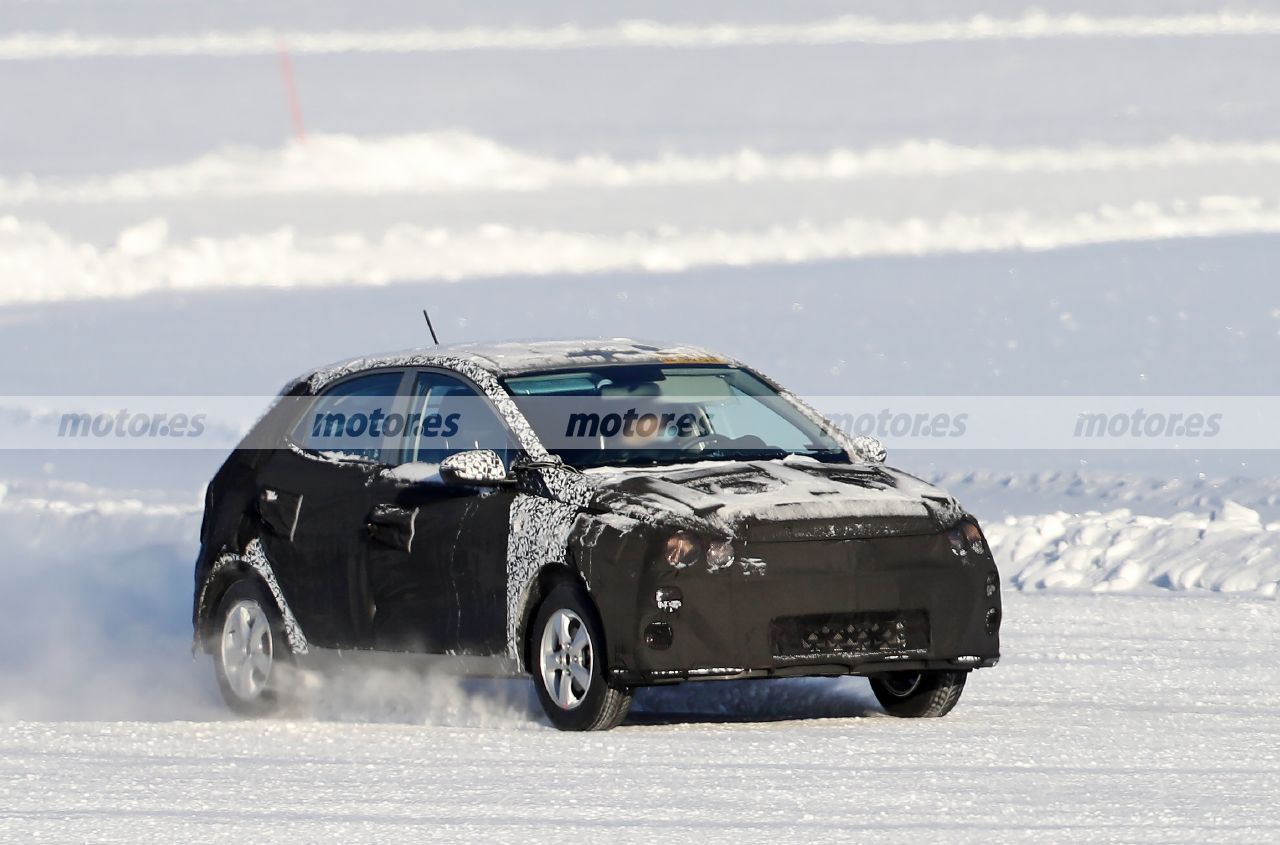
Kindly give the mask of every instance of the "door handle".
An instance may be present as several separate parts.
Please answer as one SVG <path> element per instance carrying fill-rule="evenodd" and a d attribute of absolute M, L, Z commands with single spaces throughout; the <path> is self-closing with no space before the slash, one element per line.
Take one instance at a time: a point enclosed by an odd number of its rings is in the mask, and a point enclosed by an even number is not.
<path fill-rule="evenodd" d="M 415 531 L 416 518 L 419 508 L 407 509 L 389 505 L 375 505 L 368 518 L 367 529 L 372 540 L 386 546 L 411 552 Z"/>

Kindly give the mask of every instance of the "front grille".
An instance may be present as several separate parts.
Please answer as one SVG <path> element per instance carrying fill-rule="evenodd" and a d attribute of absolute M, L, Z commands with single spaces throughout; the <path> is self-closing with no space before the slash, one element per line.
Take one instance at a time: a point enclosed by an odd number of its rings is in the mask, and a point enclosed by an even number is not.
<path fill-rule="evenodd" d="M 929 631 L 928 616 L 925 610 L 905 610 L 806 615 L 775 618 L 771 624 L 773 654 L 779 657 L 838 656 L 845 657 L 882 657 L 926 653 L 929 647 Z"/>

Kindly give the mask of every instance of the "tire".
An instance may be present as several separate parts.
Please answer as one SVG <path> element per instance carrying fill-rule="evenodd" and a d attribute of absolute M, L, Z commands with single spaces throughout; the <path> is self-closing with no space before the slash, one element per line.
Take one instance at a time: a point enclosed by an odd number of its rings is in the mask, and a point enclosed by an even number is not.
<path fill-rule="evenodd" d="M 952 710 L 958 702 L 964 687 L 968 673 L 962 671 L 935 670 L 916 672 L 894 672 L 870 677 L 871 687 L 878 701 L 889 715 L 905 718 L 934 718 L 944 716 Z"/>
<path fill-rule="evenodd" d="M 581 588 L 572 583 L 562 582 L 551 590 L 541 604 L 528 634 L 530 668 L 538 698 L 546 715 L 557 729 L 565 731 L 595 731 L 612 729 L 623 721 L 631 705 L 632 695 L 629 689 L 611 686 L 604 674 L 605 649 L 602 627 L 594 607 Z"/>
<path fill-rule="evenodd" d="M 211 633 L 215 675 L 224 700 L 234 712 L 247 716 L 264 716 L 279 712 L 287 702 L 285 692 L 293 666 L 279 611 L 269 593 L 255 580 L 240 580 L 230 586 L 219 603 Z"/>

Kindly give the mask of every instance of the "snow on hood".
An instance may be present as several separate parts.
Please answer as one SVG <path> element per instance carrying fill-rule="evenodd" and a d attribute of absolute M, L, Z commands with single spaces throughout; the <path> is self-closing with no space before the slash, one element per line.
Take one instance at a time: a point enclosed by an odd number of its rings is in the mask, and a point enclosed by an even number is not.
<path fill-rule="evenodd" d="M 944 491 L 898 470 L 873 464 L 829 464 L 793 457 L 783 460 L 737 461 L 713 461 L 660 467 L 587 469 L 586 474 L 596 484 L 597 502 L 619 513 L 646 509 L 675 516 L 703 520 L 729 532 L 746 523 L 765 523 L 884 519 L 927 521 L 936 531 L 951 526 L 964 514 L 957 503 Z"/>

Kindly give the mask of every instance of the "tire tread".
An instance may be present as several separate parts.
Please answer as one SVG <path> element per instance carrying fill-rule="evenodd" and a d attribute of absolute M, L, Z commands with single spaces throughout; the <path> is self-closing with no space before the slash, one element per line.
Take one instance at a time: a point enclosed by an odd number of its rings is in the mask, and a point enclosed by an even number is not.
<path fill-rule="evenodd" d="M 889 715 L 904 718 L 939 718 L 948 714 L 958 703 L 964 688 L 968 673 L 961 671 L 937 670 L 923 673 L 919 687 L 907 696 L 895 696 L 876 678 L 871 678 L 872 689 L 878 701 Z"/>

